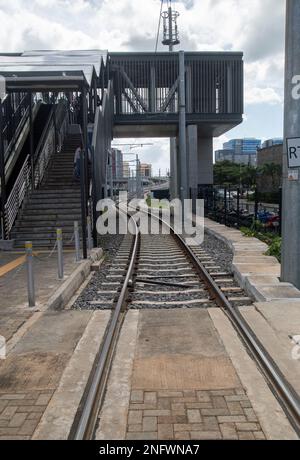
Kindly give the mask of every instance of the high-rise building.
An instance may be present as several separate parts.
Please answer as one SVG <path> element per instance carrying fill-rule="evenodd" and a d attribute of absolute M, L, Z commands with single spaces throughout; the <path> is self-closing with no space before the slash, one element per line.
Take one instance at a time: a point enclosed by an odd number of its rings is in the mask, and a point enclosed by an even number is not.
<path fill-rule="evenodd" d="M 112 169 L 113 179 L 115 179 L 117 180 L 122 178 L 123 176 L 123 155 L 121 151 L 117 149 L 112 149 Z"/>
<path fill-rule="evenodd" d="M 223 144 L 223 149 L 215 152 L 215 158 L 216 162 L 229 161 L 240 164 L 252 165 L 255 166 L 257 162 L 257 151 L 261 146 L 261 140 L 254 138 L 246 138 L 242 139 L 233 139 Z"/>
<path fill-rule="evenodd" d="M 236 155 L 251 154 L 255 154 L 257 153 L 257 149 L 261 147 L 261 141 L 260 139 L 252 138 L 245 138 L 243 139 L 233 139 L 223 144 L 223 148 L 226 149 L 233 150 Z"/>

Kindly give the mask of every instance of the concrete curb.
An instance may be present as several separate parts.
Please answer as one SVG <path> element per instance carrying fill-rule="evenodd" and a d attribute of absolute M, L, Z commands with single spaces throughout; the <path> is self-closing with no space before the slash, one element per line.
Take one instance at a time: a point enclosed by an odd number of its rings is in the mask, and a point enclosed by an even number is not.
<path fill-rule="evenodd" d="M 46 309 L 51 309 L 56 310 L 63 309 L 70 300 L 77 290 L 86 279 L 90 273 L 92 265 L 98 260 L 100 260 L 103 254 L 103 249 L 97 248 L 92 250 L 90 255 L 88 259 L 80 262 L 78 266 L 68 278 L 58 289 L 51 297 L 48 301 L 46 305 Z"/>
<path fill-rule="evenodd" d="M 255 238 L 247 237 L 242 234 L 239 230 L 233 229 L 217 223 L 209 219 L 205 218 L 205 229 L 207 233 L 215 237 L 227 245 L 233 254 L 232 270 L 235 278 L 248 294 L 254 298 L 257 302 L 266 302 L 272 300 L 284 300 L 288 301 L 300 299 L 300 291 L 290 284 L 280 282 L 281 267 L 277 259 L 266 255 L 268 248 L 266 244 Z"/>

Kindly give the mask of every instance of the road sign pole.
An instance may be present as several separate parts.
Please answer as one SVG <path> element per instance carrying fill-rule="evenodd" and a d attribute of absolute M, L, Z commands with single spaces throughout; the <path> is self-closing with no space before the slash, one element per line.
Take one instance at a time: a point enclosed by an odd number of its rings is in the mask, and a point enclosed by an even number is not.
<path fill-rule="evenodd" d="M 286 5 L 286 52 L 285 75 L 285 100 L 284 123 L 284 136 L 285 140 L 283 150 L 283 196 L 282 219 L 282 268 L 281 275 L 282 281 L 291 283 L 300 288 L 300 181 L 299 169 L 300 171 L 300 163 L 295 162 L 298 150 L 297 147 L 300 143 L 293 143 L 292 139 L 300 138 L 300 79 L 299 75 L 300 61 L 300 4 L 299 0 L 287 0 Z"/>

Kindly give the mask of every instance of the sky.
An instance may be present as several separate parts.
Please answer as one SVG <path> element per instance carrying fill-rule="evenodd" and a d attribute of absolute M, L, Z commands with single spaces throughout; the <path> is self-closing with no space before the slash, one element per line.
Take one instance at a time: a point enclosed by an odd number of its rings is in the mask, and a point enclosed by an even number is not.
<path fill-rule="evenodd" d="M 188 51 L 243 51 L 245 64 L 245 112 L 244 123 L 214 141 L 215 149 L 222 148 L 222 144 L 231 138 L 254 137 L 265 139 L 282 136 L 283 126 L 283 93 L 285 0 L 178 0 L 172 2 L 175 8 L 180 14 L 178 21 L 181 44 L 177 49 Z M 112 51 L 154 51 L 160 10 L 160 0 L 14 0 L 10 2 L 0 0 L 0 52 L 11 52 L 35 49 L 80 49 L 97 48 Z M 155 144 L 144 148 L 140 154 L 142 161 L 152 162 L 156 174 L 160 167 L 163 173 L 169 166 L 169 141 L 159 139 L 143 140 Z M 158 50 L 165 50 L 160 39 Z M 168 8 L 165 1 L 164 9 Z M 116 143 L 122 142 L 119 138 Z"/>

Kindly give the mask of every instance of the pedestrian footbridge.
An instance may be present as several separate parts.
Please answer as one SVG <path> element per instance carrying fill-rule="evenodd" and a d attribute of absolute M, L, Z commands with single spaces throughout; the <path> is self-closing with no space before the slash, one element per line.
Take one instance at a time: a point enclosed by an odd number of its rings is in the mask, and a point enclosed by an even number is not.
<path fill-rule="evenodd" d="M 176 139 L 171 154 L 171 188 L 173 196 L 196 197 L 199 185 L 208 185 L 213 183 L 213 138 L 221 135 L 242 122 L 243 108 L 243 54 L 238 52 L 110 53 L 106 51 L 88 50 L 84 51 L 39 51 L 0 54 L 0 83 L 1 89 L 0 136 L 1 218 L 1 237 L 7 246 L 12 238 L 21 246 L 30 234 L 34 234 L 38 245 L 51 246 L 56 225 L 62 225 L 69 229 L 71 222 L 80 217 L 82 222 L 83 244 L 85 253 L 86 220 L 88 216 L 95 222 L 97 200 L 107 195 L 107 173 L 112 139 L 123 137 L 168 137 Z M 81 186 L 73 181 L 72 174 L 73 159 L 72 151 L 80 141 L 84 147 Z M 74 206 L 69 206 L 72 195 Z M 89 166 L 89 150 L 91 159 Z"/>

